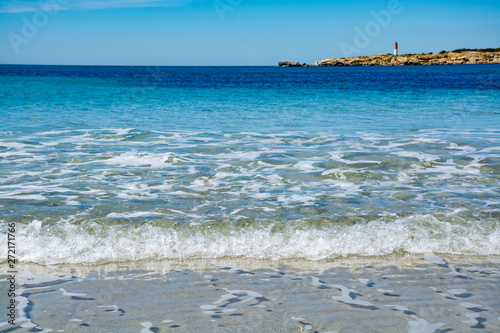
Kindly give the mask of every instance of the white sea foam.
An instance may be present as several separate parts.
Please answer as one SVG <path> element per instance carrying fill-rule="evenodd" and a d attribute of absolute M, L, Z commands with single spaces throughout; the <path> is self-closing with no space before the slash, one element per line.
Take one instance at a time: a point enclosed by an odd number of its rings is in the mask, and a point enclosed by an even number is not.
<path fill-rule="evenodd" d="M 336 196 L 341 197 L 345 197 L 354 195 L 358 193 L 361 189 L 361 185 L 357 184 L 353 182 L 341 181 L 335 181 L 331 183 L 331 186 L 334 187 L 338 188 L 343 192 L 341 193 L 337 193 Z"/>
<path fill-rule="evenodd" d="M 313 165 L 318 161 L 310 160 L 308 161 L 301 161 L 297 163 L 294 165 L 292 166 L 296 169 L 307 172 L 316 172 L 324 170 Z"/>
<path fill-rule="evenodd" d="M 134 212 L 132 213 L 111 213 L 107 215 L 107 218 L 133 218 L 149 216 L 160 216 L 164 214 L 153 212 Z"/>
<path fill-rule="evenodd" d="M 497 176 L 498 141 L 496 132 L 456 132 L 461 139 L 454 141 L 455 132 L 443 130 L 418 131 L 398 137 L 390 137 L 386 134 L 362 132 L 345 136 L 299 132 L 261 133 L 228 133 L 162 132 L 133 133 L 131 129 L 103 129 L 37 133 L 0 142 L 2 150 L 0 176 L 0 198 L 6 210 L 27 209 L 26 215 L 45 222 L 43 226 L 34 222 L 30 225 L 19 224 L 23 260 L 46 263 L 139 260 L 146 258 L 211 258 L 238 256 L 254 258 L 296 258 L 319 259 L 350 255 L 382 255 L 392 253 L 429 253 L 500 254 L 497 219 Z M 342 216 L 360 222 L 378 216 L 386 222 L 374 221 L 366 224 L 313 226 L 304 221 L 334 219 L 338 221 Z M 68 217 L 80 205 L 92 210 L 87 217 L 70 222 Z M 119 218 L 140 220 L 139 224 L 98 225 Z M 109 211 L 126 201 L 130 211 Z M 157 226 L 163 220 L 176 223 L 176 229 Z M 227 227 L 257 221 L 249 227 Z M 273 229 L 273 223 L 282 223 L 287 218 L 287 224 Z M 420 213 L 424 215 L 402 218 L 395 217 Z M 464 221 L 452 224 L 455 217 Z M 69 211 L 65 217 L 58 217 L 64 211 Z"/>
<path fill-rule="evenodd" d="M 214 156 L 219 159 L 227 159 L 234 160 L 232 159 L 243 160 L 254 160 L 264 153 L 265 153 L 269 151 L 250 151 L 244 152 L 246 151 L 234 151 L 236 152 L 226 153 L 222 153 Z"/>
<path fill-rule="evenodd" d="M 209 179 L 208 177 L 202 177 L 193 181 L 191 185 L 192 186 L 187 187 L 196 191 L 203 191 L 207 189 L 205 188 L 216 187 L 219 183 L 213 179 Z"/>
<path fill-rule="evenodd" d="M 108 164 L 122 166 L 132 166 L 139 167 L 143 166 L 155 168 L 159 168 L 171 166 L 182 161 L 181 158 L 172 153 L 140 153 L 136 151 L 130 151 L 117 156 L 115 156 L 103 161 L 103 163 Z"/>
<path fill-rule="evenodd" d="M 138 260 L 149 258 L 203 258 L 242 257 L 262 259 L 281 258 L 281 259 L 300 258 L 316 260 L 352 255 L 373 256 L 407 252 L 412 254 L 427 253 L 426 258 L 434 262 L 439 262 L 432 253 L 468 254 L 473 255 L 500 255 L 500 231 L 486 221 L 475 221 L 469 225 L 455 224 L 439 220 L 431 215 L 402 218 L 388 223 L 379 221 L 349 226 L 335 225 L 320 229 L 296 229 L 292 226 L 278 231 L 273 230 L 272 226 L 252 228 L 231 228 L 221 230 L 204 228 L 203 224 L 186 229 L 176 230 L 171 228 L 148 225 L 122 227 L 117 225 L 101 226 L 94 222 L 89 222 L 79 225 L 66 222 L 48 226 L 35 221 L 27 225 L 18 225 L 17 238 L 20 249 L 20 260 L 44 264 L 69 263 L 87 263 Z M 6 258 L 6 249 L 0 249 L 1 258 Z M 1 237 L 6 243 L 6 233 Z"/>
<path fill-rule="evenodd" d="M 431 154 L 421 152 L 405 151 L 397 151 L 392 153 L 392 154 L 404 157 L 414 158 L 419 160 L 428 162 L 429 161 L 434 161 L 439 159 L 439 156 Z"/>
<path fill-rule="evenodd" d="M 300 203 L 303 205 L 310 206 L 308 205 L 313 205 L 316 199 L 314 196 L 305 195 L 301 194 L 293 194 L 289 195 L 283 195 L 279 196 L 277 201 L 283 205 L 288 206 L 293 203 Z"/>
<path fill-rule="evenodd" d="M 17 185 L 3 185 L 0 194 L 0 199 L 32 200 L 41 201 L 47 200 L 48 193 L 52 193 L 52 195 L 63 194 L 71 191 L 70 189 L 56 185 L 40 184 L 33 184 L 29 185 L 25 185 L 21 187 Z"/>

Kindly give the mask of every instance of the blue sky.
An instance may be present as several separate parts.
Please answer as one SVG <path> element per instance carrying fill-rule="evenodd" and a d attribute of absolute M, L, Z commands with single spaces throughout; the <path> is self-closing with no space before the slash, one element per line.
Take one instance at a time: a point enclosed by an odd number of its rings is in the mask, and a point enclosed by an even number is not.
<path fill-rule="evenodd" d="M 312 1 L 298 0 L 45 0 L 26 1 L 0 0 L 0 64 L 70 64 L 93 65 L 276 65 L 278 61 L 286 60 L 312 63 L 326 58 L 387 53 L 392 52 L 394 41 L 398 41 L 402 53 L 438 52 L 444 49 L 500 47 L 500 0 L 453 1 L 407 0 Z"/>

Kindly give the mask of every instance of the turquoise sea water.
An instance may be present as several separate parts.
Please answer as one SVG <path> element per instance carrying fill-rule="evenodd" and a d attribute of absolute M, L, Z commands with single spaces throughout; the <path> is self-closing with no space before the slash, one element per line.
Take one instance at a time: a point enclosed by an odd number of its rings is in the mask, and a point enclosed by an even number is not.
<path fill-rule="evenodd" d="M 6 244 L 7 222 L 16 222 L 20 260 L 37 263 L 96 263 L 147 259 L 236 257 L 266 259 L 304 258 L 313 260 L 352 255 L 378 255 L 433 252 L 449 254 L 500 255 L 500 65 L 467 65 L 459 66 L 365 67 L 353 68 L 197 67 L 122 67 L 0 66 L 0 213 L 2 238 Z"/>

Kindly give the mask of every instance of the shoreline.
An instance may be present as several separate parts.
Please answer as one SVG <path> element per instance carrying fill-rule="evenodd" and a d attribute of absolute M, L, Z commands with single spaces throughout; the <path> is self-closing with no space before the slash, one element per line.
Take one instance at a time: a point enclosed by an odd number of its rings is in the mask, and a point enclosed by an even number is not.
<path fill-rule="evenodd" d="M 363 56 L 344 58 L 333 58 L 317 61 L 314 65 L 297 62 L 284 61 L 278 63 L 279 67 L 325 67 L 348 66 L 394 66 L 417 65 L 447 65 L 470 64 L 500 64 L 500 50 L 495 48 L 495 51 L 477 51 L 459 50 L 447 52 L 443 51 L 436 53 L 427 53 L 398 55 L 382 54 L 367 56 Z"/>
<path fill-rule="evenodd" d="M 92 266 L 76 265 L 43 266 L 31 264 L 20 264 L 24 271 L 19 275 L 17 332 L 27 332 L 37 326 L 42 332 L 57 331 L 90 331 L 98 327 L 104 331 L 123 332 L 159 332 L 170 331 L 195 332 L 206 329 L 216 332 L 250 332 L 258 330 L 265 332 L 344 332 L 361 332 L 369 330 L 375 332 L 431 332 L 450 329 L 460 331 L 481 328 L 491 331 L 500 329 L 500 287 L 497 282 L 500 276 L 500 257 L 439 256 L 429 253 L 421 256 L 355 257 L 329 261 L 311 262 L 300 260 L 271 261 L 242 259 L 145 261 L 141 262 Z M 10 328 L 4 323 L 0 323 L 0 332 Z"/>

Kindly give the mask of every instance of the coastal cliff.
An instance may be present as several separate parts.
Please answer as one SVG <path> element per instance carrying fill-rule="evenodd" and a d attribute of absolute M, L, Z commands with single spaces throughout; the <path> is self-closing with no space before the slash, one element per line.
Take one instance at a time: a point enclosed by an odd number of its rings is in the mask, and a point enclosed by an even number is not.
<path fill-rule="evenodd" d="M 387 66 L 410 65 L 440 65 L 463 64 L 485 64 L 500 63 L 500 48 L 496 49 L 487 49 L 477 50 L 461 49 L 449 52 L 443 51 L 438 53 L 418 54 L 408 54 L 395 56 L 390 54 L 382 54 L 376 55 L 345 58 L 332 58 L 319 61 L 312 65 L 296 62 L 289 62 L 287 61 L 278 63 L 280 67 L 320 67 L 343 66 Z"/>

